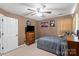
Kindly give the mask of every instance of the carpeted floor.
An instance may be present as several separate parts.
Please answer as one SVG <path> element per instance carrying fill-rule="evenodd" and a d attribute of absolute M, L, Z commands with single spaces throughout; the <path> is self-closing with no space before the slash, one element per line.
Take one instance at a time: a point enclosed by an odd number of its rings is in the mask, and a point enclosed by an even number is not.
<path fill-rule="evenodd" d="M 31 44 L 33 45 L 28 46 L 24 44 L 25 45 L 20 46 L 19 48 L 9 52 L 3 55 L 4 56 L 57 56 L 53 54 L 45 51 L 37 48 L 36 44 Z"/>

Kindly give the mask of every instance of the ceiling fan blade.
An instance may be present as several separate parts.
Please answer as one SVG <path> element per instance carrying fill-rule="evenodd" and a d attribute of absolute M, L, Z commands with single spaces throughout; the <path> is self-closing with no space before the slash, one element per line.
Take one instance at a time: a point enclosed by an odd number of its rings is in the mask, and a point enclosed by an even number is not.
<path fill-rule="evenodd" d="M 53 12 L 49 11 L 46 11 L 42 13 L 46 13 L 51 14 Z"/>
<path fill-rule="evenodd" d="M 30 9 L 26 9 L 30 11 L 34 11 L 36 10 Z"/>
<path fill-rule="evenodd" d="M 33 14 L 30 15 L 32 16 L 36 14 L 37 13 L 33 13 Z"/>

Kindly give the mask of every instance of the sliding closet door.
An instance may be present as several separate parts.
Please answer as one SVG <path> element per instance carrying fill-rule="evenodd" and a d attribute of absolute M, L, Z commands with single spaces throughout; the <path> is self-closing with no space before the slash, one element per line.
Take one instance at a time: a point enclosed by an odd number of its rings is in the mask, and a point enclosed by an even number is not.
<path fill-rule="evenodd" d="M 2 20 L 0 16 L 0 54 L 1 52 L 1 45 L 2 41 L 1 43 L 2 39 L 2 34 L 1 36 L 2 30 Z"/>
<path fill-rule="evenodd" d="M 18 48 L 18 20 L 11 18 L 7 17 L 3 17 L 3 41 L 2 39 L 3 45 L 2 43 L 3 48 L 2 48 L 4 53 L 14 49 Z"/>

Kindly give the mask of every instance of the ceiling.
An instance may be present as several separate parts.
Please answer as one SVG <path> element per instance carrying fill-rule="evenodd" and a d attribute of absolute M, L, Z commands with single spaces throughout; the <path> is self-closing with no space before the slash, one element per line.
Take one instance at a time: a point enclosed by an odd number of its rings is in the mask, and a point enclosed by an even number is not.
<path fill-rule="evenodd" d="M 68 15 L 72 14 L 76 5 L 75 3 L 0 3 L 0 8 L 1 8 L 6 11 L 12 13 L 23 16 L 27 18 L 35 19 L 36 20 L 40 20 L 50 18 L 57 17 L 61 16 Z M 51 11 L 53 12 L 50 14 L 48 14 L 44 13 L 44 17 L 40 17 L 36 15 L 26 15 L 29 13 L 33 11 L 26 10 L 29 8 L 34 9 L 39 8 L 43 8 L 42 4 L 43 5 L 45 5 L 45 9 L 44 7 L 43 12 L 44 10 Z"/>

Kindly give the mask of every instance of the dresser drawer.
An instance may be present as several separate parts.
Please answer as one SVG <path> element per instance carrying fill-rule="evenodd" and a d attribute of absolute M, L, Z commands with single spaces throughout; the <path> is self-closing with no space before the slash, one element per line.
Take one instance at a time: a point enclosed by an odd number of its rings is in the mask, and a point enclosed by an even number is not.
<path fill-rule="evenodd" d="M 31 44 L 35 42 L 35 33 L 33 32 L 27 32 L 26 35 L 26 44 L 30 45 Z"/>
<path fill-rule="evenodd" d="M 68 45 L 68 55 L 73 56 L 79 56 L 79 42 L 71 41 L 67 41 Z"/>

